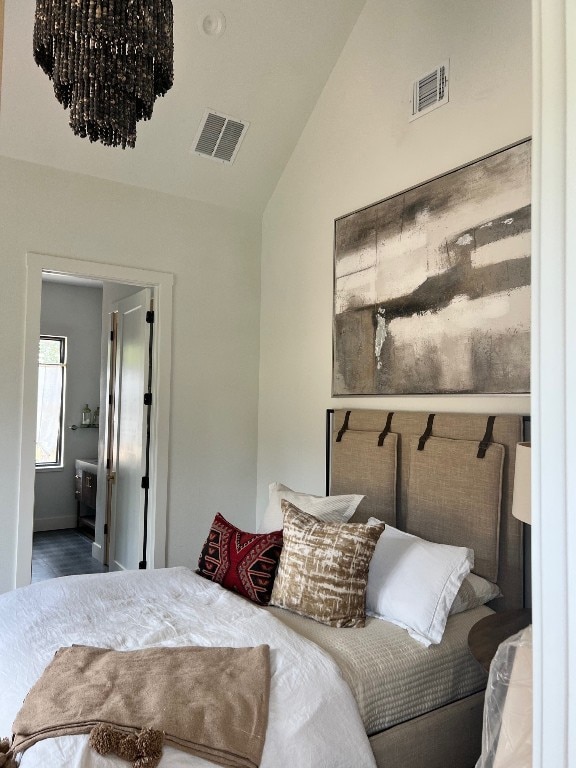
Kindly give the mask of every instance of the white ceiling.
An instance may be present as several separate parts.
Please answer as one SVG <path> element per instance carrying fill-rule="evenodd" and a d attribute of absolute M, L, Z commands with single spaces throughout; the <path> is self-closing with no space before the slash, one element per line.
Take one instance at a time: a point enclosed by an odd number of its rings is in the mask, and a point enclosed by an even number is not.
<path fill-rule="evenodd" d="M 174 0 L 175 84 L 165 97 L 157 100 L 152 121 L 139 123 L 136 149 L 108 148 L 74 136 L 68 125 L 68 116 L 53 95 L 52 84 L 32 60 L 32 40 L 35 0 L 5 0 L 4 56 L 0 110 L 0 154 L 19 159 L 260 214 L 271 195 L 329 75 L 366 1 L 361 0 Z M 206 107 L 251 123 L 235 162 L 229 166 L 191 153 L 190 149 Z M 221 37 L 207 36 L 201 29 L 201 20 L 214 9 L 224 13 L 227 28 Z"/>

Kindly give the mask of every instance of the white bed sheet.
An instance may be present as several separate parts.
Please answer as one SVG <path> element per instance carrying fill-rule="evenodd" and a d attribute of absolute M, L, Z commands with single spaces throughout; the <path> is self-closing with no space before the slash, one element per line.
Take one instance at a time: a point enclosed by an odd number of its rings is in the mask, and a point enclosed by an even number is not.
<path fill-rule="evenodd" d="M 271 687 L 269 721 L 261 768 L 352 768 L 375 768 L 374 758 L 353 696 L 334 661 L 318 647 L 301 637 L 265 611 L 182 567 L 160 570 L 66 577 L 39 583 L 0 596 L 0 736 L 10 734 L 12 722 L 24 698 L 58 648 L 76 643 L 126 650 L 150 647 L 187 645 L 240 647 L 268 643 L 271 650 Z M 88 745 L 88 736 L 70 736 L 40 741 L 23 754 L 21 768 L 126 768 L 126 763 L 116 758 L 98 756 Z M 160 768 L 207 768 L 214 764 L 166 746 Z"/>

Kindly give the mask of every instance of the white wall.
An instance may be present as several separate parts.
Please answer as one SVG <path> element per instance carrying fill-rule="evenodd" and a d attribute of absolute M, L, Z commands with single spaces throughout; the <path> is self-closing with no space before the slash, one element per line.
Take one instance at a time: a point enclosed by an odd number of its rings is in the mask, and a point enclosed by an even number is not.
<path fill-rule="evenodd" d="M 324 463 L 325 409 L 331 407 L 375 407 L 397 409 L 528 413 L 529 396 L 481 396 L 331 398 L 333 219 L 381 199 L 531 135 L 531 40 L 529 0 L 487 0 L 483 2 L 443 0 L 387 0 L 368 0 L 269 204 L 263 217 L 261 336 L 258 466 L 258 511 L 266 505 L 267 484 L 275 479 L 309 492 L 324 492 Z M 411 80 L 450 57 L 451 73 L 449 104 L 409 124 Z"/>
<path fill-rule="evenodd" d="M 67 337 L 67 349 L 65 419 L 63 438 L 63 469 L 36 470 L 34 516 L 34 530 L 48 530 L 76 526 L 76 503 L 74 495 L 75 458 L 95 458 L 98 454 L 98 429 L 70 429 L 71 424 L 81 424 L 81 411 L 87 402 L 93 411 L 100 403 L 100 364 L 102 289 L 45 282 L 42 289 L 41 333 Z"/>
<path fill-rule="evenodd" d="M 18 497 L 18 451 L 22 414 L 22 380 L 25 315 L 25 255 L 27 251 L 171 272 L 175 277 L 167 553 L 167 563 L 195 565 L 210 522 L 218 510 L 242 527 L 254 524 L 258 369 L 260 224 L 243 214 L 135 188 L 0 158 L 1 241 L 0 328 L 3 364 L 0 368 L 0 423 L 4 437 L 0 449 L 0 593 L 14 586 Z"/>

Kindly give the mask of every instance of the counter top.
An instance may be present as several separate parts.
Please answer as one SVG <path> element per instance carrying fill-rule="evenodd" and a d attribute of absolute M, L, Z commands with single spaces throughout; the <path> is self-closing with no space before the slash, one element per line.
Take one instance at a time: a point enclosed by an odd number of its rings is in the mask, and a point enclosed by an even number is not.
<path fill-rule="evenodd" d="M 94 459 L 75 459 L 75 466 L 76 470 L 81 470 L 96 473 L 98 468 L 98 458 Z"/>

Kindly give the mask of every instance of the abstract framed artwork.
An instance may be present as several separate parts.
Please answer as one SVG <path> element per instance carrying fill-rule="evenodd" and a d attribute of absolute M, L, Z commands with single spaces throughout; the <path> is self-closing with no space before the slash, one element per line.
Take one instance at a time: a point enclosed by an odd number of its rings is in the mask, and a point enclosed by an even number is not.
<path fill-rule="evenodd" d="M 530 247 L 531 140 L 525 140 L 334 221 L 333 395 L 478 394 L 516 394 L 530 391 Z"/>

